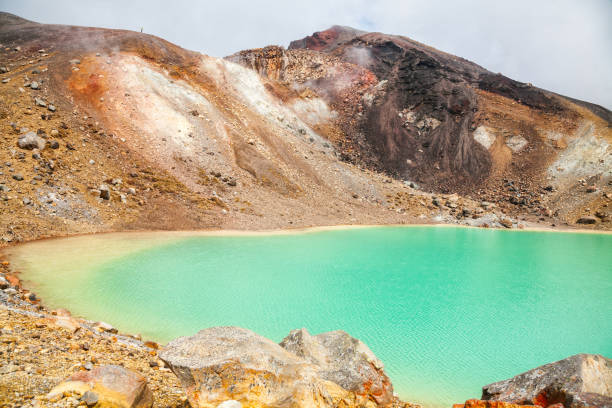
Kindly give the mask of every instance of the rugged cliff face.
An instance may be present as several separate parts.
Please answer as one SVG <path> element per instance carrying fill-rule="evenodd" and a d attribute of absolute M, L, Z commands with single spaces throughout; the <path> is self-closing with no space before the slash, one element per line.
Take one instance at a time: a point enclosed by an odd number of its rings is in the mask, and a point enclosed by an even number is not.
<path fill-rule="evenodd" d="M 570 198 L 575 204 L 590 202 L 595 196 L 577 198 L 578 185 L 594 184 L 609 191 L 610 174 L 610 112 L 604 108 L 567 98 L 491 72 L 467 60 L 444 53 L 404 37 L 362 32 L 338 26 L 291 43 L 288 50 L 277 47 L 246 51 L 233 55 L 229 59 L 250 67 L 276 82 L 283 81 L 312 90 L 323 98 L 338 113 L 335 122 L 344 134 L 339 147 L 345 159 L 421 185 L 430 191 L 462 193 L 498 201 L 502 200 L 528 211 L 548 201 L 540 195 L 555 190 L 551 197 L 556 203 Z M 587 157 L 590 164 L 578 171 L 576 163 Z M 322 68 L 323 60 L 333 61 L 333 70 Z M 301 66 L 300 75 L 295 75 L 295 65 Z M 567 215 L 574 208 L 560 210 Z"/>

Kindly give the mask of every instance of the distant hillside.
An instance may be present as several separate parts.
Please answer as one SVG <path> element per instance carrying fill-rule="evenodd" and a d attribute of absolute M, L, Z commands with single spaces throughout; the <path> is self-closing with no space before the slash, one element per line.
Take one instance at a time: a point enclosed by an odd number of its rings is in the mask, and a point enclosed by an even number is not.
<path fill-rule="evenodd" d="M 0 12 L 0 238 L 4 243 L 50 235 L 107 230 L 222 228 L 257 229 L 339 224 L 451 222 L 493 226 L 514 225 L 524 216 L 533 222 L 572 223 L 584 215 L 595 216 L 595 228 L 607 228 L 611 162 L 609 110 L 559 96 L 487 71 L 477 65 L 402 37 L 363 32 L 340 26 L 291 43 L 289 50 L 274 46 L 243 51 L 223 60 L 188 51 L 155 36 L 123 30 L 39 24 Z"/>

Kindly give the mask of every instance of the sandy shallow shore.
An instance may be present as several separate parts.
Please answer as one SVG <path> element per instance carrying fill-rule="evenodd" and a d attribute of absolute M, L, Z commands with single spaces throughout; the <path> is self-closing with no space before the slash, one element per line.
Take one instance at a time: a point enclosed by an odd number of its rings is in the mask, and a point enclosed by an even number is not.
<path fill-rule="evenodd" d="M 524 232 L 580 233 L 585 234 L 612 234 L 612 230 L 602 230 L 575 228 L 567 226 L 560 226 L 556 227 L 544 226 L 534 223 L 525 225 L 520 228 L 482 227 L 458 224 L 436 223 L 413 223 L 411 224 L 347 224 L 274 229 L 255 229 L 251 230 L 235 229 L 217 229 L 183 230 L 170 231 L 166 230 L 148 230 L 110 231 L 86 233 L 65 234 L 48 237 L 42 237 L 23 242 L 11 244 L 0 249 L 0 255 L 10 256 L 14 252 L 14 248 L 22 247 L 32 243 L 69 238 L 102 236 L 115 237 L 124 237 L 153 236 L 170 238 L 181 238 L 203 236 L 246 236 L 269 235 L 286 235 L 338 230 L 372 228 L 417 228 L 421 227 L 444 228 L 460 228 Z"/>

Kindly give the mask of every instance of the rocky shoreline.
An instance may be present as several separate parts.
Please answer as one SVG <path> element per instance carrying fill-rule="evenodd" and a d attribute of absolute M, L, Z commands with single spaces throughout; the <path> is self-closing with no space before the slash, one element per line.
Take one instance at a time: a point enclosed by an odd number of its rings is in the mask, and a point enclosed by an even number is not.
<path fill-rule="evenodd" d="M 76 318 L 64 309 L 48 310 L 34 294 L 26 290 L 16 276 L 10 273 L 10 262 L 0 259 L 0 407 L 134 407 L 229 408 L 273 406 L 312 407 L 381 407 L 406 408 L 419 406 L 398 399 L 381 363 L 365 344 L 341 331 L 312 336 L 304 329 L 292 331 L 279 345 L 245 329 L 233 327 L 206 328 L 194 336 L 175 339 L 163 348 L 156 343 L 128 334 L 121 334 L 109 324 Z M 612 407 L 612 360 L 598 355 L 581 354 L 528 371 L 513 378 L 483 387 L 482 400 L 469 400 L 453 408 L 514 408 L 532 406 L 561 408 Z"/>
<path fill-rule="evenodd" d="M 97 366 L 117 364 L 140 373 L 146 377 L 155 399 L 155 406 L 174 407 L 184 406 L 186 398 L 176 377 L 157 356 L 158 345 L 154 342 L 141 340 L 137 337 L 119 333 L 111 326 L 102 322 L 91 322 L 72 317 L 67 310 L 48 310 L 35 295 L 25 290 L 17 278 L 7 274 L 9 263 L 2 260 L 0 275 L 0 407 L 40 406 L 44 401 L 44 396 L 55 386 L 75 372 L 88 371 Z M 79 401 L 66 401 L 66 406 L 78 406 Z"/>
<path fill-rule="evenodd" d="M 205 404 L 197 402 L 199 391 L 194 392 L 185 382 L 185 368 L 174 362 L 172 343 L 161 352 L 158 343 L 151 341 L 145 341 L 138 336 L 118 333 L 116 329 L 107 323 L 90 321 L 73 317 L 66 309 L 48 310 L 34 294 L 25 290 L 16 276 L 7 273 L 9 265 L 8 261 L 1 262 L 0 281 L 0 407 L 74 407 L 87 404 L 83 389 L 66 386 L 75 382 L 70 380 L 85 375 L 79 373 L 109 370 L 105 367 L 121 366 L 143 377 L 152 398 L 152 404 L 142 406 L 175 407 L 196 406 L 218 406 L 220 401 L 231 399 L 239 382 L 236 369 L 224 371 L 229 377 L 221 385 L 230 390 L 218 400 Z M 336 345 L 338 354 L 332 360 L 344 353 L 346 363 L 347 350 L 351 351 L 351 345 L 357 345 L 356 358 L 360 366 L 355 368 L 348 382 L 360 392 L 347 391 L 323 377 L 334 371 L 325 366 L 320 368 L 321 378 L 314 374 L 312 361 L 302 361 L 271 341 L 239 328 L 214 328 L 208 330 L 222 330 L 245 333 L 247 338 L 239 342 L 244 352 L 244 364 L 280 364 L 283 380 L 275 386 L 269 374 L 252 377 L 252 367 L 246 367 L 242 373 L 245 382 L 253 379 L 272 382 L 265 385 L 272 400 L 282 394 L 291 399 L 308 398 L 313 386 L 321 399 L 319 406 L 337 406 L 340 401 L 351 406 L 367 406 L 410 407 L 415 405 L 402 402 L 393 393 L 391 384 L 382 370 L 382 364 L 364 344 L 342 332 Z M 226 349 L 232 343 L 230 361 L 238 358 L 234 346 L 227 334 L 215 333 L 210 337 Z M 367 379 L 378 382 L 378 387 L 361 383 L 358 371 L 368 367 L 372 361 L 378 362 Z M 268 348 L 275 347 L 278 355 L 271 359 L 266 356 L 268 349 L 257 355 L 255 338 Z M 285 340 L 308 337 L 307 342 L 312 343 L 313 337 L 303 330 L 292 334 Z M 346 374 L 342 367 L 335 367 L 335 372 L 343 378 Z M 194 370 L 201 364 L 200 360 L 192 360 Z M 101 403 L 96 406 L 141 406 L 137 405 L 105 405 Z M 292 341 L 288 348 L 297 347 L 298 342 Z M 227 380 L 237 382 L 227 388 Z M 207 379 L 206 375 L 195 376 L 200 380 Z M 278 396 L 269 391 L 275 388 Z M 293 385 L 289 386 L 288 378 L 292 379 Z M 278 357 L 284 353 L 285 361 Z M 109 377 L 108 371 L 101 375 Z"/>

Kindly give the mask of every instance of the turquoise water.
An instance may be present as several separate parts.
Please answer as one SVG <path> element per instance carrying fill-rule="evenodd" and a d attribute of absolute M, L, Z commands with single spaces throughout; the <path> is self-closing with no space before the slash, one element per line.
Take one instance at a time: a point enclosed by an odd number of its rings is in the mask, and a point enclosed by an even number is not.
<path fill-rule="evenodd" d="M 421 227 L 382 227 L 312 232 L 283 235 L 179 237 L 159 242 L 154 240 L 118 257 L 103 257 L 77 269 L 65 266 L 75 262 L 74 255 L 56 264 L 23 255 L 25 274 L 48 304 L 65 307 L 84 317 L 108 321 L 123 330 L 164 341 L 211 326 L 230 325 L 243 326 L 278 342 L 292 329 L 304 327 L 314 334 L 339 328 L 364 341 L 383 362 L 396 390 L 404 399 L 442 407 L 480 395 L 482 386 L 576 353 L 599 353 L 612 358 L 612 235 Z M 94 246 L 85 237 L 70 244 L 76 253 L 79 245 L 92 251 L 104 250 L 104 246 Z M 57 245 L 52 254 L 62 253 L 61 239 L 46 245 Z"/>

